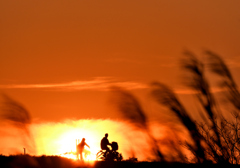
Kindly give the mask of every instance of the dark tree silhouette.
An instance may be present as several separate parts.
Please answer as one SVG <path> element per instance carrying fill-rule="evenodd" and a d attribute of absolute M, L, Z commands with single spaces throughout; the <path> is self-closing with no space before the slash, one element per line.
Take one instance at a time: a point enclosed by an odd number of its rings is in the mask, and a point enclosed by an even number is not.
<path fill-rule="evenodd" d="M 228 97 L 229 99 L 237 110 L 238 111 L 234 113 L 235 121 L 226 119 L 222 114 L 220 109 L 219 109 L 212 92 L 210 92 L 210 86 L 204 72 L 204 64 L 192 53 L 188 51 L 184 53 L 186 57 L 183 61 L 182 65 L 184 69 L 191 73 L 191 77 L 188 84 L 190 87 L 196 91 L 196 96 L 202 107 L 202 110 L 199 109 L 202 118 L 201 121 L 195 121 L 189 116 L 189 112 L 187 112 L 170 89 L 164 85 L 159 83 L 154 83 L 152 94 L 159 103 L 169 108 L 180 120 L 187 129 L 194 143 L 193 146 L 186 142 L 186 145 L 196 158 L 197 162 L 201 163 L 210 161 L 216 163 L 239 163 L 239 139 L 239 127 L 238 123 L 239 119 L 239 92 L 231 74 L 223 60 L 217 55 L 209 51 L 206 51 L 211 61 L 210 67 L 213 72 L 223 77 L 222 87 L 227 87 L 229 92 Z"/>
<path fill-rule="evenodd" d="M 212 71 L 213 72 L 218 75 L 222 77 L 222 81 L 219 85 L 223 88 L 227 88 L 228 90 L 228 94 L 226 95 L 231 103 L 232 103 L 239 113 L 240 109 L 240 93 L 238 89 L 237 85 L 234 80 L 230 71 L 225 63 L 221 58 L 220 56 L 210 51 L 206 51 L 206 53 L 209 57 L 210 61 L 210 67 Z"/>
<path fill-rule="evenodd" d="M 112 91 L 114 94 L 114 104 L 117 105 L 118 108 L 125 118 L 129 120 L 133 123 L 139 128 L 144 131 L 148 135 L 152 142 L 150 145 L 152 146 L 152 149 L 159 161 L 165 161 L 164 155 L 162 153 L 159 148 L 157 144 L 157 140 L 154 138 L 149 129 L 147 121 L 147 117 L 141 106 L 139 102 L 130 92 L 119 87 L 112 87 Z"/>
<path fill-rule="evenodd" d="M 176 94 L 167 86 L 159 82 L 155 82 L 151 84 L 151 96 L 160 104 L 166 107 L 172 111 L 171 114 L 175 116 L 185 128 L 190 136 L 190 141 L 183 141 L 179 140 L 182 145 L 191 152 L 194 157 L 194 162 L 199 163 L 210 163 L 208 162 L 225 164 L 229 163 L 240 164 L 240 128 L 239 124 L 240 118 L 240 94 L 237 86 L 227 66 L 221 58 L 220 56 L 210 51 L 205 51 L 210 61 L 210 68 L 213 73 L 218 75 L 222 78 L 220 85 L 223 89 L 227 90 L 227 98 L 231 103 L 235 109 L 234 111 L 229 111 L 228 113 L 233 115 L 232 120 L 228 119 L 222 114 L 221 107 L 217 102 L 213 92 L 211 92 L 211 87 L 207 78 L 206 78 L 204 65 L 191 51 L 184 51 L 185 58 L 182 61 L 182 68 L 192 76 L 187 80 L 189 88 L 193 89 L 196 97 L 201 106 L 198 110 L 201 116 L 197 121 L 190 117 L 190 114 L 178 99 Z M 123 115 L 144 131 L 149 132 L 149 128 L 146 114 L 138 101 L 130 92 L 117 87 L 112 88 L 117 98 L 116 104 Z M 177 145 L 173 143 L 174 141 L 163 140 L 171 150 L 177 152 L 179 159 L 183 162 L 187 162 L 184 156 L 184 154 Z M 153 148 L 159 159 L 164 160 L 168 157 L 161 152 L 160 148 L 159 141 L 150 134 L 148 134 L 154 142 Z"/>
<path fill-rule="evenodd" d="M 16 128 L 20 131 L 22 135 L 22 139 L 25 146 L 29 152 L 35 152 L 35 143 L 30 131 L 29 132 L 29 127 L 31 123 L 31 117 L 29 113 L 24 106 L 19 103 L 8 96 L 4 94 L 2 96 L 3 100 L 0 105 L 1 109 L 0 110 L 1 117 L 1 121 L 5 121 Z"/>
<path fill-rule="evenodd" d="M 190 133 L 191 138 L 193 139 L 194 145 L 189 144 L 191 143 L 186 142 L 186 144 L 185 144 L 188 148 L 196 157 L 198 161 L 198 162 L 202 162 L 207 159 L 204 153 L 203 147 L 201 145 L 201 135 L 198 130 L 196 124 L 189 116 L 187 112 L 183 106 L 179 101 L 176 96 L 170 88 L 163 84 L 155 82 L 155 83 L 152 84 L 153 89 L 152 92 L 152 96 L 161 104 L 162 104 L 172 110 L 174 113 L 182 123 L 188 130 Z"/>

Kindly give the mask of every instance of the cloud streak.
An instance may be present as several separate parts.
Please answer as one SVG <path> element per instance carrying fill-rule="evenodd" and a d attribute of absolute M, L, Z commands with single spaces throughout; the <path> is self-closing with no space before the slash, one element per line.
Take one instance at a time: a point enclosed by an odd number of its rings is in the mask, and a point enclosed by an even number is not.
<path fill-rule="evenodd" d="M 91 80 L 75 81 L 63 83 L 57 83 L 33 84 L 14 84 L 4 85 L 0 85 L 0 88 L 5 89 L 55 89 L 59 90 L 59 89 L 68 91 L 75 90 L 94 90 L 105 91 L 109 90 L 109 87 L 115 85 L 113 86 L 117 86 L 132 90 L 133 89 L 144 89 L 148 87 L 146 84 L 138 83 L 139 82 L 125 81 L 118 81 L 112 78 L 103 77 L 99 77 Z"/>
<path fill-rule="evenodd" d="M 81 91 L 86 90 L 105 91 L 109 91 L 110 86 L 116 86 L 127 89 L 127 90 L 144 89 L 148 89 L 150 85 L 138 82 L 132 81 L 119 81 L 113 78 L 107 77 L 99 77 L 91 80 L 74 81 L 70 82 L 60 83 L 55 83 L 35 84 L 16 84 L 0 85 L 0 89 L 42 89 L 56 91 L 56 90 L 67 91 Z M 174 88 L 174 93 L 179 94 L 197 94 L 198 92 L 192 89 L 188 88 L 182 89 L 184 88 Z M 213 93 L 217 93 L 226 91 L 226 89 L 216 87 L 211 89 L 212 94 Z"/>
<path fill-rule="evenodd" d="M 174 89 L 174 93 L 179 94 L 191 95 L 192 94 L 199 94 L 200 92 L 193 89 Z M 210 89 L 212 90 L 210 92 L 212 93 L 216 93 L 225 92 L 228 90 L 225 88 L 215 87 Z"/>

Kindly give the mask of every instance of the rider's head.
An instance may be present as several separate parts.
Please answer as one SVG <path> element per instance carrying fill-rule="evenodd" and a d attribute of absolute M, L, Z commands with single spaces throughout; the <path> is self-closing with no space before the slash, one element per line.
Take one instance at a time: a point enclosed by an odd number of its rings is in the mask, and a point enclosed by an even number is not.
<path fill-rule="evenodd" d="M 108 137 L 108 133 L 106 133 L 105 135 L 106 139 Z"/>

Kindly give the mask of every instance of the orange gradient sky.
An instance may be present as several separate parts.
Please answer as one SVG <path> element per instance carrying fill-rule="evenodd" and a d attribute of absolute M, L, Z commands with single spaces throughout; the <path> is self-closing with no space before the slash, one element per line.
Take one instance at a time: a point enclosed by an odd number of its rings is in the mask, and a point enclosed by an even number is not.
<path fill-rule="evenodd" d="M 175 0 L 168 1 L 162 0 L 154 0 L 146 1 L 140 0 L 122 1 L 103 0 L 99 1 L 93 0 L 66 0 L 60 1 L 54 0 L 50 1 L 46 0 L 38 1 L 26 0 L 22 1 L 12 0 L 2 0 L 0 4 L 0 83 L 2 91 L 23 104 L 30 112 L 33 118 L 41 120 L 62 120 L 68 118 L 97 118 L 116 117 L 115 113 L 111 114 L 106 102 L 108 95 L 103 90 L 110 85 L 115 83 L 138 90 L 143 89 L 152 81 L 161 81 L 178 90 L 182 87 L 181 74 L 179 66 L 179 60 L 184 49 L 189 49 L 203 58 L 203 49 L 209 49 L 218 53 L 224 57 L 238 84 L 240 80 L 238 74 L 240 66 L 240 20 L 239 1 L 198 0 L 194 1 L 186 0 L 181 1 Z"/>
<path fill-rule="evenodd" d="M 202 61 L 206 61 L 203 51 L 208 49 L 221 55 L 230 69 L 237 84 L 240 85 L 240 78 L 239 74 L 240 68 L 240 0 L 234 0 L 228 1 L 210 0 L 121 0 L 117 1 L 109 0 L 43 0 L 39 1 L 27 0 L 0 0 L 0 91 L 24 105 L 31 115 L 34 123 L 55 122 L 62 122 L 66 120 L 97 119 L 106 119 L 117 120 L 122 118 L 110 104 L 108 86 L 117 85 L 128 89 L 137 96 L 144 105 L 150 119 L 157 121 L 160 117 L 155 112 L 154 106 L 148 97 L 149 89 L 149 84 L 153 81 L 163 82 L 171 87 L 185 100 L 192 101 L 189 97 L 191 95 L 183 83 L 183 73 L 179 62 L 185 49 L 195 52 Z"/>

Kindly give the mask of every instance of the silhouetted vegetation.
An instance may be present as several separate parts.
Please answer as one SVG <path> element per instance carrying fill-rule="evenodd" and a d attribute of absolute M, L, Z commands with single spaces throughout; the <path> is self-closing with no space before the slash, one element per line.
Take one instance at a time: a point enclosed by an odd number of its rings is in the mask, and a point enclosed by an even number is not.
<path fill-rule="evenodd" d="M 22 136 L 21 136 L 23 143 L 24 146 L 27 147 L 28 151 L 30 152 L 34 152 L 35 150 L 35 142 L 32 136 L 30 130 L 29 132 L 29 127 L 31 123 L 31 118 L 30 114 L 26 108 L 23 105 L 4 94 L 2 94 L 2 100 L 0 103 L 0 123 L 2 122 L 6 122 L 18 130 Z"/>
<path fill-rule="evenodd" d="M 157 143 L 157 141 L 151 133 L 151 132 L 149 129 L 147 121 L 147 117 L 140 104 L 137 99 L 132 94 L 127 91 L 117 87 L 113 87 L 112 90 L 115 94 L 116 101 L 115 103 L 117 104 L 120 111 L 124 116 L 125 117 L 135 124 L 138 128 L 144 131 L 149 137 L 151 141 L 150 145 L 151 145 L 153 151 L 157 157 L 157 160 L 160 161 L 165 161 L 164 156 L 161 152 Z"/>
<path fill-rule="evenodd" d="M 181 124 L 181 125 L 185 127 L 190 137 L 190 141 L 181 141 L 177 144 L 172 142 L 172 144 L 168 147 L 178 155 L 170 158 L 172 160 L 167 160 L 172 162 L 177 161 L 188 163 L 217 163 L 226 164 L 230 163 L 235 164 L 239 164 L 240 160 L 239 154 L 240 152 L 240 141 L 239 124 L 238 126 L 240 111 L 240 94 L 236 84 L 228 68 L 220 56 L 210 51 L 206 51 L 205 53 L 208 57 L 210 62 L 209 64 L 211 71 L 214 74 L 221 77 L 221 81 L 219 87 L 226 96 L 229 102 L 233 105 L 234 109 L 224 114 L 219 106 L 216 102 L 215 98 L 210 86 L 209 81 L 206 77 L 205 66 L 193 53 L 186 51 L 184 54 L 185 57 L 182 61 L 182 68 L 191 75 L 187 84 L 192 90 L 201 106 L 198 110 L 201 117 L 197 121 L 190 116 L 191 112 L 187 111 L 174 92 L 167 86 L 159 82 L 153 82 L 151 85 L 152 88 L 151 95 L 159 104 L 163 105 L 172 111 L 171 114 L 177 117 Z M 118 98 L 117 104 L 121 113 L 128 119 L 144 131 L 149 132 L 146 113 L 142 109 L 140 104 L 136 98 L 128 91 L 118 88 L 113 88 Z M 158 159 L 160 160 L 165 161 L 166 157 L 161 150 L 161 146 L 155 138 L 148 132 L 148 136 L 153 140 L 152 146 Z M 184 146 L 192 155 L 192 160 L 186 159 L 184 152 L 180 149 L 179 145 Z M 232 115 L 232 118 L 226 117 L 226 115 Z"/>

